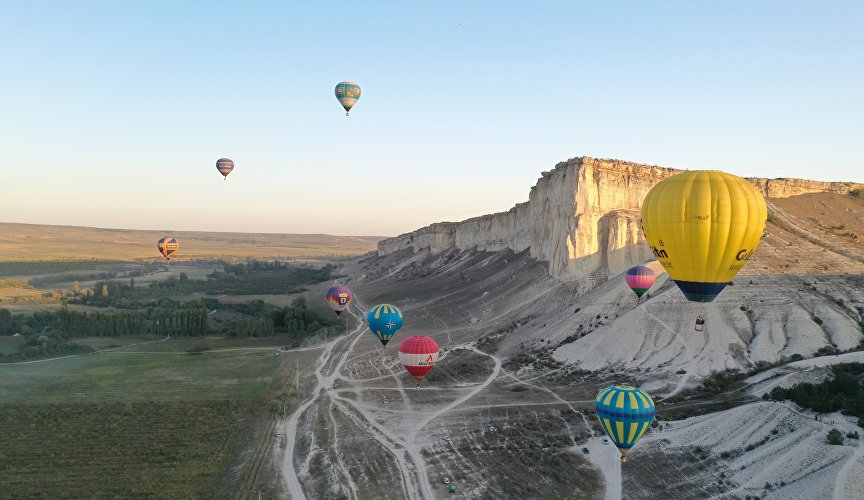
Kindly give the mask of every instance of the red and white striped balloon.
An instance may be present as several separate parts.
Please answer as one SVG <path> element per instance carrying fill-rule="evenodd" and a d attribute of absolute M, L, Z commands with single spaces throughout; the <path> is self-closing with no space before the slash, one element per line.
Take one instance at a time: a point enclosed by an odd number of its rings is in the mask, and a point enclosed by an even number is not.
<path fill-rule="evenodd" d="M 415 380 L 418 387 L 422 380 L 434 366 L 438 359 L 440 350 L 438 344 L 431 338 L 427 336 L 412 336 L 403 340 L 398 347 L 400 361 L 408 372 Z"/>

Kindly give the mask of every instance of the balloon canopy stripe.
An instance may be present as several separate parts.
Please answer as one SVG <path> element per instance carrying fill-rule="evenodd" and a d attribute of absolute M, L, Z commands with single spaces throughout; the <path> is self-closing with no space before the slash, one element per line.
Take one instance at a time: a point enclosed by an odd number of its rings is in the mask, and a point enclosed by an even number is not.
<path fill-rule="evenodd" d="M 719 171 L 689 171 L 669 177 L 653 187 L 646 196 L 642 206 L 642 227 L 647 242 L 658 261 L 690 301 L 711 302 L 746 263 L 759 244 L 764 231 L 767 218 L 767 207 L 761 194 L 752 184 L 736 176 Z"/>
<path fill-rule="evenodd" d="M 647 393 L 640 389 L 629 386 L 612 386 L 604 389 L 599 392 L 595 400 L 595 409 L 603 430 L 622 452 L 622 458 L 626 451 L 634 445 L 647 429 L 655 416 L 656 410 L 653 401 Z"/>
<path fill-rule="evenodd" d="M 367 312 L 367 321 L 370 331 L 386 346 L 389 341 L 401 328 L 404 322 L 404 318 L 402 313 L 397 307 L 390 304 L 381 304 L 374 307 Z"/>

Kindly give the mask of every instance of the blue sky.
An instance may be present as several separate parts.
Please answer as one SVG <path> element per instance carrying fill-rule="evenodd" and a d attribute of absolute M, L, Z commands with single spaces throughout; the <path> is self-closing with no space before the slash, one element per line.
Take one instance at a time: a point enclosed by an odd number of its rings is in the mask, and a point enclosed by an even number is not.
<path fill-rule="evenodd" d="M 393 235 L 441 220 L 455 220 L 505 210 L 524 200 L 541 172 L 568 158 L 585 155 L 684 168 L 719 168 L 739 175 L 864 181 L 864 2 L 464 2 L 48 2 L 0 1 L 0 119 L 0 142 L 5 160 L 0 221 L 143 228 Z M 342 79 L 359 82 L 364 92 L 351 117 L 346 120 L 332 89 Z M 215 170 L 215 160 L 225 155 L 238 165 L 226 183 Z"/>

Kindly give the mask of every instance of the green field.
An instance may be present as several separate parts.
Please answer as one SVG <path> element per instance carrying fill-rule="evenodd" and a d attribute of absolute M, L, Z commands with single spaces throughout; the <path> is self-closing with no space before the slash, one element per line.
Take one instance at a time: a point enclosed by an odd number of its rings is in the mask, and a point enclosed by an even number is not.
<path fill-rule="evenodd" d="M 0 364 L 0 486 L 0 497 L 107 497 L 192 498 L 213 497 L 224 484 L 227 470 L 250 440 L 249 426 L 268 418 L 284 356 L 275 356 L 275 347 L 280 346 L 280 337 L 244 340 L 218 337 L 173 338 L 164 341 L 154 336 L 134 337 L 91 337 L 73 340 L 100 350 L 125 345 L 116 351 L 24 364 Z M 22 337 L 2 337 L 0 343 L 3 349 L 13 349 Z M 189 349 L 235 349 L 227 352 L 190 353 Z"/>
<path fill-rule="evenodd" d="M 29 337 L 23 336 L 14 337 L 10 336 L 0 336 L 0 355 L 11 353 L 15 352 L 15 350 L 29 340 Z"/>
<path fill-rule="evenodd" d="M 214 496 L 221 477 L 232 459 L 236 444 L 234 437 L 250 410 L 250 402 L 211 401 L 167 403 L 132 403 L 72 405 L 0 405 L 0 420 L 3 430 L 0 434 L 0 498 L 49 498 L 208 498 Z"/>
<path fill-rule="evenodd" d="M 0 364 L 0 400 L 5 404 L 45 404 L 144 401 L 178 401 L 240 399 L 252 399 L 261 395 L 269 386 L 280 361 L 272 350 L 253 350 L 196 354 L 179 351 L 155 353 L 103 353 L 25 364 Z"/>

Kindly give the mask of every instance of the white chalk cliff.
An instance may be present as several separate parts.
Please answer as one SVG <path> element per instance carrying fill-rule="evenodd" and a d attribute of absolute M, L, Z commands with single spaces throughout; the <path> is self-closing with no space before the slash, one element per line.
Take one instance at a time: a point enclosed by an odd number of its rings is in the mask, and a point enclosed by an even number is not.
<path fill-rule="evenodd" d="M 578 157 L 557 164 L 553 170 L 546 172 L 531 189 L 528 202 L 518 204 L 508 211 L 474 218 L 459 222 L 440 222 L 378 243 L 378 254 L 383 255 L 410 248 L 415 252 L 428 247 L 433 254 L 453 247 L 463 250 L 498 251 L 508 249 L 518 253 L 530 248 L 530 257 L 547 263 L 550 275 L 563 280 L 580 280 L 601 269 L 615 275 L 635 263 L 646 261 L 652 257 L 639 228 L 641 203 L 647 193 L 656 183 L 680 170 L 621 161 Z M 768 179 L 748 178 L 766 197 L 779 198 L 813 192 L 830 192 L 845 193 L 853 189 L 864 188 L 862 184 L 821 182 L 797 179 Z"/>

